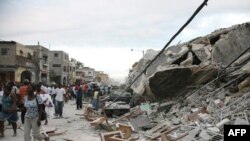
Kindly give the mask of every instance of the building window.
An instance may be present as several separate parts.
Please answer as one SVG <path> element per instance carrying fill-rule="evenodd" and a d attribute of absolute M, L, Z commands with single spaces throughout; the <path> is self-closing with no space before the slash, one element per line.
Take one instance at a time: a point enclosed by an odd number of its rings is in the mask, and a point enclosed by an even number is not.
<path fill-rule="evenodd" d="M 8 55 L 9 53 L 9 48 L 1 48 L 1 55 Z"/>
<path fill-rule="evenodd" d="M 91 72 L 88 72 L 88 74 L 91 74 Z"/>
<path fill-rule="evenodd" d="M 61 67 L 61 65 L 59 64 L 53 64 L 52 67 Z"/>
<path fill-rule="evenodd" d="M 43 64 L 47 64 L 47 59 L 48 57 L 47 56 L 43 56 L 42 58 Z"/>
<path fill-rule="evenodd" d="M 63 69 L 64 72 L 66 72 L 66 66 L 64 66 Z"/>
<path fill-rule="evenodd" d="M 32 55 L 28 52 L 27 57 L 30 61 L 32 59 Z"/>
<path fill-rule="evenodd" d="M 54 53 L 54 57 L 58 57 L 58 53 Z"/>

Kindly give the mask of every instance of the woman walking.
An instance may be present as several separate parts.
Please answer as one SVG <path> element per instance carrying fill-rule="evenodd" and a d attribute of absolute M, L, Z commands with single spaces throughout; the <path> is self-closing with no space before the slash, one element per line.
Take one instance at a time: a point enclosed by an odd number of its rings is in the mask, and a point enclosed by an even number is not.
<path fill-rule="evenodd" d="M 40 134 L 40 128 L 41 122 L 40 117 L 42 110 L 42 99 L 40 96 L 36 95 L 34 95 L 34 88 L 31 86 L 29 86 L 27 92 L 27 96 L 25 96 L 24 101 L 24 106 L 26 109 L 25 119 L 24 126 L 24 140 L 27 141 L 31 141 L 30 134 L 32 129 L 33 135 L 34 140 L 38 139 L 39 140 L 43 140 L 48 141 L 49 139 L 50 138 L 43 136 L 45 135 Z"/>
<path fill-rule="evenodd" d="M 17 134 L 17 123 L 18 117 L 16 105 L 16 95 L 12 93 L 11 92 L 11 87 L 9 86 L 5 86 L 4 89 L 4 93 L 2 99 L 2 111 L 0 113 L 0 136 L 3 137 L 4 137 L 4 122 L 5 120 L 9 121 L 9 122 L 12 126 L 14 132 L 13 136 L 16 136 Z"/>

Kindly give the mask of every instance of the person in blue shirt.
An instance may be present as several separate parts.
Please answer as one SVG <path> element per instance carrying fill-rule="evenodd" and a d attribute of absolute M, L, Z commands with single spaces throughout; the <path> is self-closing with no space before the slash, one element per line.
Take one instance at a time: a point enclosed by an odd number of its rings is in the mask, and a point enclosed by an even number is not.
<path fill-rule="evenodd" d="M 8 85 L 4 87 L 4 93 L 2 99 L 2 111 L 0 113 L 0 136 L 3 137 L 4 137 L 4 121 L 8 120 L 10 124 L 11 123 L 14 133 L 13 136 L 16 136 L 17 134 L 17 124 L 18 118 L 16 102 L 16 95 L 13 93 L 11 93 L 11 86 L 8 86 Z"/>

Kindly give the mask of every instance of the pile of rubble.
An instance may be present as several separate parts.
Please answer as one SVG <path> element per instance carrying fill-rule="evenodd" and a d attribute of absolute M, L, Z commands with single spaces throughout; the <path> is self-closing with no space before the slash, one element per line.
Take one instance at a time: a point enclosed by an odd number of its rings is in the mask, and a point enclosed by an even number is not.
<path fill-rule="evenodd" d="M 90 117 L 93 112 L 86 112 L 86 119 L 90 119 L 90 124 L 96 127 L 106 130 L 101 133 L 101 137 L 102 141 L 126 141 L 137 140 L 188 141 L 198 141 L 223 140 L 223 127 L 228 124 L 233 125 L 249 125 L 250 113 L 250 51 L 242 55 L 240 54 L 250 47 L 250 22 L 245 24 L 237 25 L 230 28 L 218 30 L 209 35 L 195 39 L 187 43 L 184 43 L 168 49 L 162 54 L 132 86 L 134 92 L 141 95 L 144 94 L 152 96 L 158 101 L 153 103 L 147 102 L 135 107 L 128 112 L 114 119 L 108 119 L 105 113 Z M 150 61 L 157 52 L 150 50 L 151 54 L 146 56 L 133 66 L 133 70 L 130 74 L 130 82 L 136 77 L 147 63 Z"/>

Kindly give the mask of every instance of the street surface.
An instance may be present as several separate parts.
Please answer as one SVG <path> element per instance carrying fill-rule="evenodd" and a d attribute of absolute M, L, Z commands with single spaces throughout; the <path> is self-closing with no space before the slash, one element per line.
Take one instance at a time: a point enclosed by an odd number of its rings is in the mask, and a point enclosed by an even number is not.
<path fill-rule="evenodd" d="M 86 120 L 81 118 L 83 116 L 79 116 L 79 114 L 83 114 L 83 110 L 76 110 L 76 108 L 75 101 L 70 100 L 67 104 L 65 104 L 63 113 L 64 118 L 58 119 L 49 118 L 49 123 L 45 126 L 49 128 L 51 127 L 55 127 L 59 129 L 60 130 L 66 130 L 66 134 L 54 136 L 49 139 L 52 141 L 66 141 L 63 139 L 67 138 L 71 138 L 76 140 L 74 141 L 100 141 L 100 130 L 95 129 L 92 127 L 90 125 Z M 12 137 L 13 133 L 11 126 L 6 126 L 7 129 L 5 131 L 5 136 L 4 138 L 0 138 L 1 141 L 23 141 L 24 139 L 24 134 L 23 127 L 21 124 L 21 129 L 17 129 L 17 135 L 16 137 Z M 18 125 L 20 125 L 20 115 L 19 118 Z M 44 128 L 44 121 L 42 124 Z M 5 125 L 7 125 L 7 122 L 5 122 Z"/>

